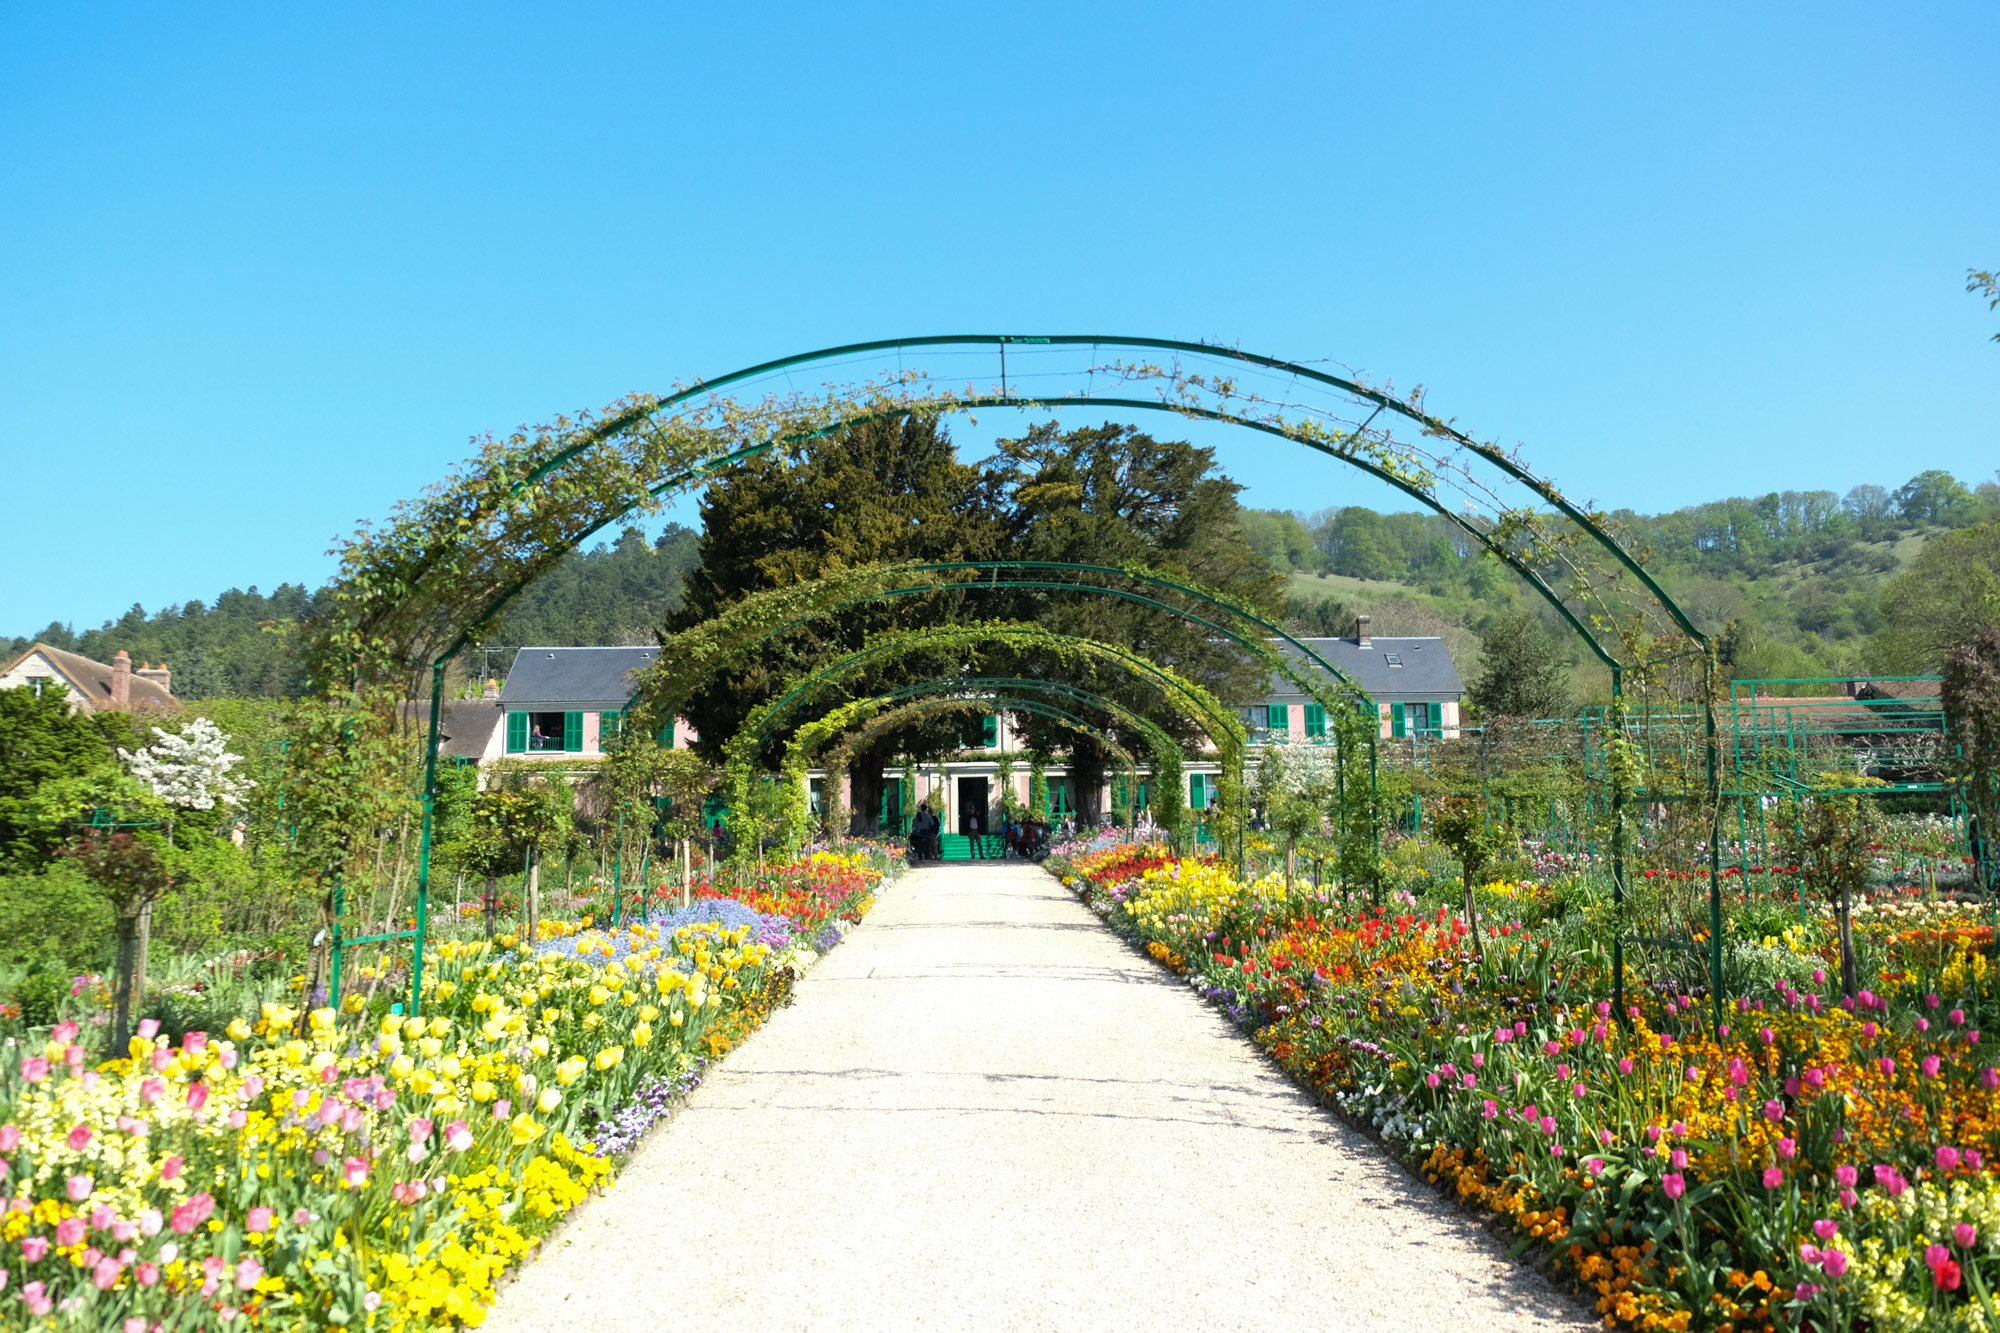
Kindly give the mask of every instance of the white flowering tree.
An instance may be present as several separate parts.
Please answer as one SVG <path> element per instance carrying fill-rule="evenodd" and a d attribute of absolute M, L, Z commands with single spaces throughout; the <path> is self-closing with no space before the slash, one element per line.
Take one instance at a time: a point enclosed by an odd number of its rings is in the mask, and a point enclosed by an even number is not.
<path fill-rule="evenodd" d="M 210 718 L 198 717 L 185 724 L 178 735 L 154 726 L 157 741 L 136 751 L 117 750 L 133 778 L 147 785 L 168 810 L 165 830 L 168 847 L 173 848 L 175 816 L 183 812 L 213 810 L 218 804 L 233 806 L 255 785 L 253 780 L 231 772 L 245 757 L 228 751 L 228 736 Z M 144 999 L 150 938 L 151 901 L 139 915 L 136 964 L 129 982 L 134 1000 Z"/>

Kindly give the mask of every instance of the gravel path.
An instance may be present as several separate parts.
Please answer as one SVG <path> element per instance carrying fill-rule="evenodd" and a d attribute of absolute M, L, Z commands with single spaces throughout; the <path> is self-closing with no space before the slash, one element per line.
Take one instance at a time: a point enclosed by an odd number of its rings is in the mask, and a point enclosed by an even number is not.
<path fill-rule="evenodd" d="M 897 883 L 860 928 L 797 986 L 796 1003 L 724 1063 L 675 1120 L 646 1144 L 608 1195 L 586 1204 L 501 1297 L 486 1327 L 508 1333 L 658 1329 L 1392 1329 L 1473 1331 L 1592 1326 L 1533 1274 L 1503 1259 L 1500 1246 L 1299 1092 L 1185 987 L 1120 943 L 1046 873 L 1029 866 L 998 864 L 916 870 Z"/>

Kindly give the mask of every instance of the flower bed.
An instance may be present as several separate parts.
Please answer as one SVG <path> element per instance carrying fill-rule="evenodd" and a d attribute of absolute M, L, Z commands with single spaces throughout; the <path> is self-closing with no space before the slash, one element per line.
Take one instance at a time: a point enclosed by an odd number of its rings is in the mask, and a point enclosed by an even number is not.
<path fill-rule="evenodd" d="M 1825 960 L 1809 957 L 1811 985 L 1781 980 L 1761 995 L 1736 999 L 1718 1034 L 1712 1011 L 1689 996 L 1635 990 L 1626 1013 L 1613 1014 L 1604 958 L 1511 923 L 1490 928 L 1480 960 L 1451 912 L 1351 910 L 1333 896 L 1271 877 L 1246 885 L 1207 860 L 1140 864 L 1159 855 L 1112 847 L 1083 853 L 1054 867 L 1094 908 L 1235 1017 L 1297 1079 L 1382 1136 L 1442 1191 L 1511 1220 L 1520 1243 L 1594 1295 L 1608 1326 L 1651 1328 L 2000 1328 L 1993 1298 L 2000 1270 L 2000 1061 L 1979 1029 L 2000 1024 L 1984 930 L 1961 909 L 1931 908 L 1918 931 L 1894 915 L 1882 922 L 1880 971 L 1851 1003 L 1829 988 Z M 1770 947 L 1802 949 L 1803 930 Z"/>
<path fill-rule="evenodd" d="M 612 937 L 582 924 L 551 923 L 533 947 L 515 939 L 440 946 L 428 970 L 422 1017 L 270 1007 L 216 1037 L 194 1032 L 173 1046 L 147 1025 L 124 1058 L 90 1069 L 74 1023 L 55 1028 L 45 1043 L 12 1051 L 0 1070 L 0 1327 L 116 1329 L 412 1329 L 479 1325 L 501 1274 L 615 1169 L 616 1160 L 699 1079 L 702 1068 L 763 1022 L 831 926 L 865 913 L 880 874 L 851 865 L 802 867 L 783 901 L 706 902 L 707 919 L 659 922 Z"/>

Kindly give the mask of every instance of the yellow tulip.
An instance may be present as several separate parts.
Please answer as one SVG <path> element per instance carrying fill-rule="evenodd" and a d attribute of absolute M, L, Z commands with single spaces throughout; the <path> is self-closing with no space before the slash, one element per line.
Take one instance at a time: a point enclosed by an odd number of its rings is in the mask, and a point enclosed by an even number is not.
<path fill-rule="evenodd" d="M 635 1027 L 632 1037 L 634 1044 L 644 1049 L 650 1045 L 653 1034 L 649 1024 L 642 1022 Z"/>
<path fill-rule="evenodd" d="M 539 1034 L 529 1041 L 529 1047 L 538 1057 L 546 1057 L 549 1053 L 550 1047 L 548 1037 Z"/>
<path fill-rule="evenodd" d="M 567 1086 L 575 1082 L 587 1070 L 587 1063 L 582 1057 L 573 1057 L 557 1067 L 556 1078 L 561 1085 Z"/>
<path fill-rule="evenodd" d="M 643 1023 L 650 1023 L 658 1019 L 660 1011 L 650 1003 L 641 1007 L 640 1012 L 640 1017 Z"/>
<path fill-rule="evenodd" d="M 296 1040 L 286 1042 L 283 1048 L 284 1057 L 287 1063 L 293 1065 L 299 1065 L 303 1063 L 309 1050 L 307 1043 Z"/>
<path fill-rule="evenodd" d="M 229 1037 L 237 1041 L 243 1041 L 253 1034 L 248 1024 L 242 1018 L 236 1018 L 231 1021 L 226 1030 Z"/>
<path fill-rule="evenodd" d="M 418 1041 L 418 1048 L 421 1055 L 426 1058 L 435 1058 L 442 1052 L 442 1042 L 434 1037 L 424 1037 Z"/>
<path fill-rule="evenodd" d="M 391 1076 L 399 1081 L 408 1078 L 415 1067 L 414 1063 L 408 1055 L 399 1055 L 391 1062 L 390 1069 Z"/>
<path fill-rule="evenodd" d="M 444 1057 L 440 1062 L 440 1069 L 445 1076 L 455 1079 L 460 1076 L 462 1069 L 461 1061 L 456 1055 Z"/>
<path fill-rule="evenodd" d="M 536 1104 L 540 1111 L 545 1114 L 551 1113 L 561 1104 L 562 1098 L 561 1092 L 554 1088 L 546 1088 L 541 1091 L 537 1100 Z"/>

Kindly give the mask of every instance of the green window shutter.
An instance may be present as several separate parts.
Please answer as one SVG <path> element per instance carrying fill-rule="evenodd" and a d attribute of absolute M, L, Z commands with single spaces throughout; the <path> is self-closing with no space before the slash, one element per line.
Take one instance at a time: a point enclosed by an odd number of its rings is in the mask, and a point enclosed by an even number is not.
<path fill-rule="evenodd" d="M 567 711 L 564 715 L 564 732 L 563 749 L 567 752 L 577 752 L 582 750 L 583 716 L 582 711 Z"/>
<path fill-rule="evenodd" d="M 1326 733 L 1324 707 L 1319 704 L 1306 704 L 1304 708 L 1304 730 L 1307 738 L 1323 738 Z"/>
<path fill-rule="evenodd" d="M 506 752 L 511 753 L 524 753 L 527 749 L 530 717 L 526 712 L 516 711 L 507 713 L 507 729 Z"/>
<path fill-rule="evenodd" d="M 1289 706 L 1282 704 L 1272 704 L 1267 706 L 1267 726 L 1271 731 L 1289 732 Z"/>
<path fill-rule="evenodd" d="M 997 715 L 988 715 L 982 719 L 982 746 L 988 748 L 997 746 Z"/>
<path fill-rule="evenodd" d="M 1406 706 L 1402 703 L 1392 703 L 1391 710 L 1392 738 L 1403 738 L 1406 733 Z"/>
<path fill-rule="evenodd" d="M 1195 809 L 1206 809 L 1205 791 L 1206 783 L 1205 775 L 1195 774 L 1190 776 L 1190 806 Z"/>
<path fill-rule="evenodd" d="M 619 736 L 622 723 L 622 713 L 614 710 L 600 713 L 600 749 L 604 749 Z"/>

